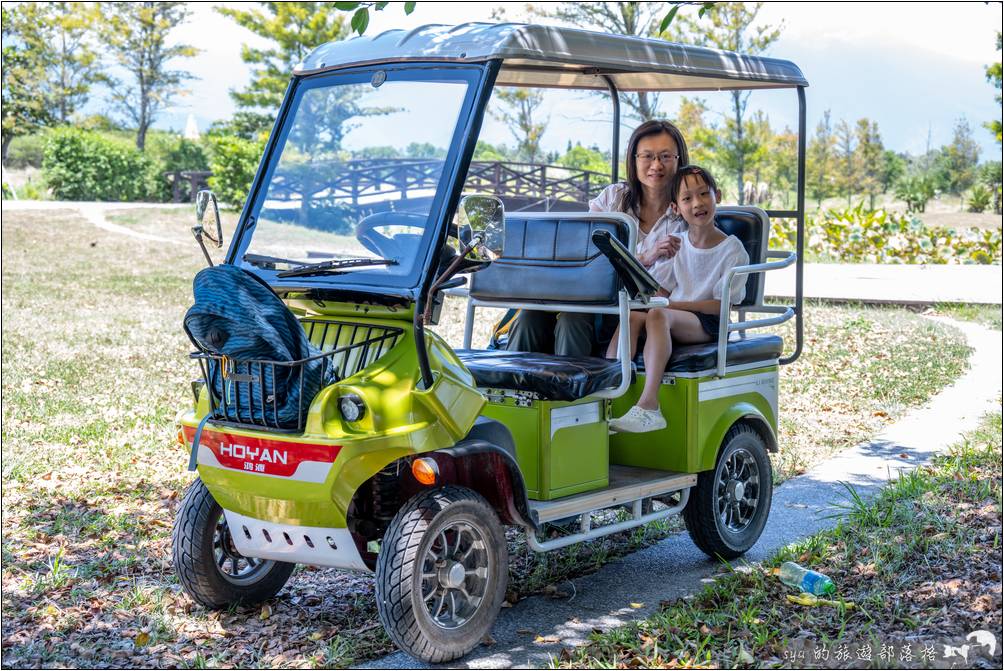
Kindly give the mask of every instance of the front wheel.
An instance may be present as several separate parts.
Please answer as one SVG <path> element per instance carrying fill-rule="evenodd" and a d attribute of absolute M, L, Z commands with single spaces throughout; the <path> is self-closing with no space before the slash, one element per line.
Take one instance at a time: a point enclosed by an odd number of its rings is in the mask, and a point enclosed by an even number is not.
<path fill-rule="evenodd" d="M 764 439 L 754 428 L 745 423 L 737 423 L 726 434 L 717 459 L 715 469 L 700 474 L 684 512 L 684 521 L 694 543 L 709 556 L 729 560 L 739 557 L 755 544 L 759 538 L 767 521 L 772 499 L 772 469 Z"/>
<path fill-rule="evenodd" d="M 292 563 L 244 557 L 235 548 L 226 519 L 221 508 L 201 480 L 197 479 L 187 490 L 176 519 L 172 536 L 172 558 L 176 573 L 183 588 L 196 602 L 208 608 L 217 609 L 239 604 L 254 604 L 274 596 L 285 584 L 296 566 Z"/>
<path fill-rule="evenodd" d="M 495 512 L 483 497 L 465 488 L 448 486 L 423 492 L 412 498 L 396 515 L 385 534 L 376 567 L 376 596 L 380 619 L 393 641 L 408 654 L 430 663 L 446 662 L 462 656 L 477 646 L 491 629 L 503 601 L 508 577 L 508 561 L 504 532 Z"/>

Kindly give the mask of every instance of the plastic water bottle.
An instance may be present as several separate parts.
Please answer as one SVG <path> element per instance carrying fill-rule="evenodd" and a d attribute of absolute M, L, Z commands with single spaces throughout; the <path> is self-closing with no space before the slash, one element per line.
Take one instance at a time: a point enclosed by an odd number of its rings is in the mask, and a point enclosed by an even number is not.
<path fill-rule="evenodd" d="M 788 561 L 782 564 L 778 573 L 780 579 L 783 583 L 800 591 L 818 596 L 835 593 L 836 587 L 828 576 L 812 570 L 804 568 L 796 563 Z"/>

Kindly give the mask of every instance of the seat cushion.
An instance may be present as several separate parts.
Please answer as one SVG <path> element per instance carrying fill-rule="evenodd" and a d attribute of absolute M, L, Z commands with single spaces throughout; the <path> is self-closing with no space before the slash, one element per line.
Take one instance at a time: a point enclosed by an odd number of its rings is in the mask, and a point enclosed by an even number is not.
<path fill-rule="evenodd" d="M 571 401 L 586 397 L 601 390 L 618 386 L 621 380 L 620 362 L 594 357 L 575 357 L 525 352 L 514 352 L 495 350 L 457 350 L 456 353 L 474 377 L 478 386 L 534 392 L 546 400 Z"/>
<path fill-rule="evenodd" d="M 779 358 L 783 350 L 783 339 L 775 335 L 755 335 L 728 342 L 726 360 L 728 366 L 760 362 L 766 362 Z M 667 367 L 668 373 L 692 373 L 714 369 L 717 364 L 717 341 L 694 345 L 683 345 L 675 347 Z M 643 361 L 640 353 L 636 358 L 635 362 L 639 372 L 643 369 Z"/>

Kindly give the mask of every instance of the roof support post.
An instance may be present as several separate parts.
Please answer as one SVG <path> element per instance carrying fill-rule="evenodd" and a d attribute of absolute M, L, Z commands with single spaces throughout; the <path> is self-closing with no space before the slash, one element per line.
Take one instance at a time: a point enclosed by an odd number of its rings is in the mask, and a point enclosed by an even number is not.
<path fill-rule="evenodd" d="M 619 180 L 619 143 L 620 121 L 620 109 L 619 92 L 614 82 L 610 76 L 606 75 L 601 75 L 607 86 L 611 95 L 613 107 L 613 133 L 611 149 L 611 183 L 617 183 Z"/>
<path fill-rule="evenodd" d="M 790 364 L 799 358 L 803 345 L 803 281 L 804 259 L 805 199 L 806 176 L 805 171 L 806 147 L 806 102 L 804 86 L 798 86 L 797 91 L 799 108 L 798 127 L 798 172 L 796 213 L 797 227 L 796 250 L 795 313 L 796 337 L 796 346 L 792 354 L 779 360 L 780 364 Z"/>

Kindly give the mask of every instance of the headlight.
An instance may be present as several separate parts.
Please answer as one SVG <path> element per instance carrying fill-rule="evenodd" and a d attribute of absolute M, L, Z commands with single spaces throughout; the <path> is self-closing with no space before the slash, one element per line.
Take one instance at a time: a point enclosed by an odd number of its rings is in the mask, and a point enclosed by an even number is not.
<path fill-rule="evenodd" d="M 346 421 L 355 422 L 359 420 L 364 416 L 366 408 L 365 404 L 359 396 L 353 394 L 341 397 L 339 400 L 339 408 L 342 416 Z"/>

